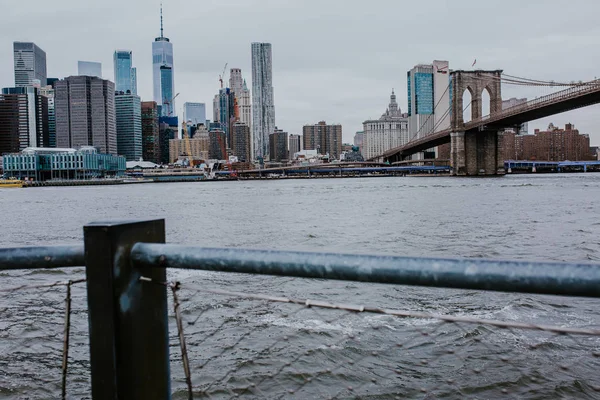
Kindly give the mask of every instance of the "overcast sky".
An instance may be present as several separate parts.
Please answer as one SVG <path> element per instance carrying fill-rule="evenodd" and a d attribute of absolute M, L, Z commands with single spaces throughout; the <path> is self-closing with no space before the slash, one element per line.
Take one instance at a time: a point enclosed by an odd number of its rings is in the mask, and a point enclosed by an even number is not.
<path fill-rule="evenodd" d="M 241 70 L 251 86 L 251 41 L 271 42 L 273 46 L 273 75 L 277 126 L 291 133 L 300 133 L 303 125 L 323 120 L 343 124 L 344 140 L 350 142 L 364 120 L 378 117 L 386 110 L 391 89 L 395 88 L 402 111 L 407 109 L 406 72 L 416 64 L 431 63 L 434 59 L 449 60 L 451 69 L 470 69 L 475 58 L 480 69 L 502 69 L 508 74 L 530 78 L 559 81 L 588 80 L 600 75 L 600 25 L 598 21 L 600 3 L 596 0 L 506 0 L 500 1 L 468 0 L 411 2 L 395 0 L 164 0 L 165 35 L 174 43 L 176 92 L 181 93 L 177 101 L 177 112 L 181 117 L 183 103 L 187 101 L 207 103 L 207 118 L 212 116 L 212 100 L 219 87 L 218 77 L 226 63 Z M 0 87 L 14 86 L 12 41 L 33 41 L 47 53 L 48 76 L 61 78 L 77 73 L 77 60 L 102 62 L 104 78 L 114 80 L 112 56 L 115 49 L 132 49 L 134 65 L 138 71 L 138 94 L 145 100 L 152 100 L 151 44 L 159 32 L 159 0 L 42 0 L 16 1 L 1 0 L 3 17 L 0 26 Z M 529 128 L 546 128 L 551 121 L 560 126 L 571 121 L 583 133 L 590 133 L 592 144 L 600 145 L 599 105 L 532 122 Z M 549 93 L 549 89 L 503 86 L 503 97 L 535 97 Z"/>

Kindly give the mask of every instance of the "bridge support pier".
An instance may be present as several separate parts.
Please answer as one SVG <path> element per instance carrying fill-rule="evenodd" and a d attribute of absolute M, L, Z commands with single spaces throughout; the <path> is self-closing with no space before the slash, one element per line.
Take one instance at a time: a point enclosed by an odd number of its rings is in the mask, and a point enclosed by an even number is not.
<path fill-rule="evenodd" d="M 456 132 L 451 133 L 451 158 L 452 174 L 456 176 L 500 175 L 504 175 L 505 172 L 498 139 L 498 131 L 494 130 L 484 130 L 480 131 Z"/>

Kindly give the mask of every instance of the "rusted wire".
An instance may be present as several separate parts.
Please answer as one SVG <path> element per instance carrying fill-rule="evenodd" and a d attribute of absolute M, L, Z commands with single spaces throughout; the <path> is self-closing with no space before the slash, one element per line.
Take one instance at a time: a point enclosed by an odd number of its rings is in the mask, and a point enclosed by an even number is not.
<path fill-rule="evenodd" d="M 66 284 L 67 289 L 65 301 L 65 324 L 64 328 L 63 349 L 62 372 L 62 399 L 65 400 L 66 398 L 67 375 L 68 367 L 69 341 L 70 341 L 70 327 L 71 305 L 71 287 L 74 281 L 70 281 Z"/>
<path fill-rule="evenodd" d="M 0 289 L 0 293 L 9 293 L 22 290 L 38 289 L 49 288 L 64 286 L 70 286 L 72 285 L 86 282 L 86 279 L 77 279 L 79 280 L 60 281 L 49 284 L 31 285 L 23 285 L 11 288 Z"/>
<path fill-rule="evenodd" d="M 193 393 L 189 363 L 184 333 L 183 329 L 182 318 L 180 308 L 180 304 L 177 292 L 180 288 L 180 284 L 181 283 L 177 282 L 170 286 L 172 291 L 174 304 L 174 308 L 178 330 L 179 340 L 181 349 L 183 366 L 185 375 L 186 382 L 188 389 L 188 399 L 193 400 Z"/>

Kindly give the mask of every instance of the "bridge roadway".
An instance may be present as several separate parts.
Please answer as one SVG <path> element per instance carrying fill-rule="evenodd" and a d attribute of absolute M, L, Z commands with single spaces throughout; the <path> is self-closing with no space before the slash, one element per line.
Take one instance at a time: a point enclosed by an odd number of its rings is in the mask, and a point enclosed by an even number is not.
<path fill-rule="evenodd" d="M 473 132 L 485 130 L 497 130 L 505 128 L 519 126 L 524 123 L 568 111 L 600 103 L 600 79 L 590 83 L 574 86 L 558 92 L 531 100 L 526 103 L 505 109 L 495 114 L 485 116 L 466 123 L 461 127 L 442 130 L 412 141 L 402 146 L 389 150 L 377 157 L 372 158 L 371 160 L 387 161 L 391 162 L 400 161 L 405 157 L 450 142 L 452 132 Z"/>

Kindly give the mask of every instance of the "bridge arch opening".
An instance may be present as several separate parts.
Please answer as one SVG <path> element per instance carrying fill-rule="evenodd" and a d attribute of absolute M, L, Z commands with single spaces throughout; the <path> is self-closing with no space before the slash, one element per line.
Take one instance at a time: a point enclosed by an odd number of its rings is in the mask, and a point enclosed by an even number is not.
<path fill-rule="evenodd" d="M 492 96 L 491 94 L 491 90 L 486 86 L 483 90 L 481 94 L 481 108 L 482 106 L 481 116 L 484 118 L 489 117 L 489 116 L 491 112 L 491 100 Z"/>
<path fill-rule="evenodd" d="M 467 87 L 464 91 L 462 97 L 462 109 L 463 123 L 470 122 L 472 120 L 473 110 L 472 106 L 474 94 L 471 88 Z"/>

